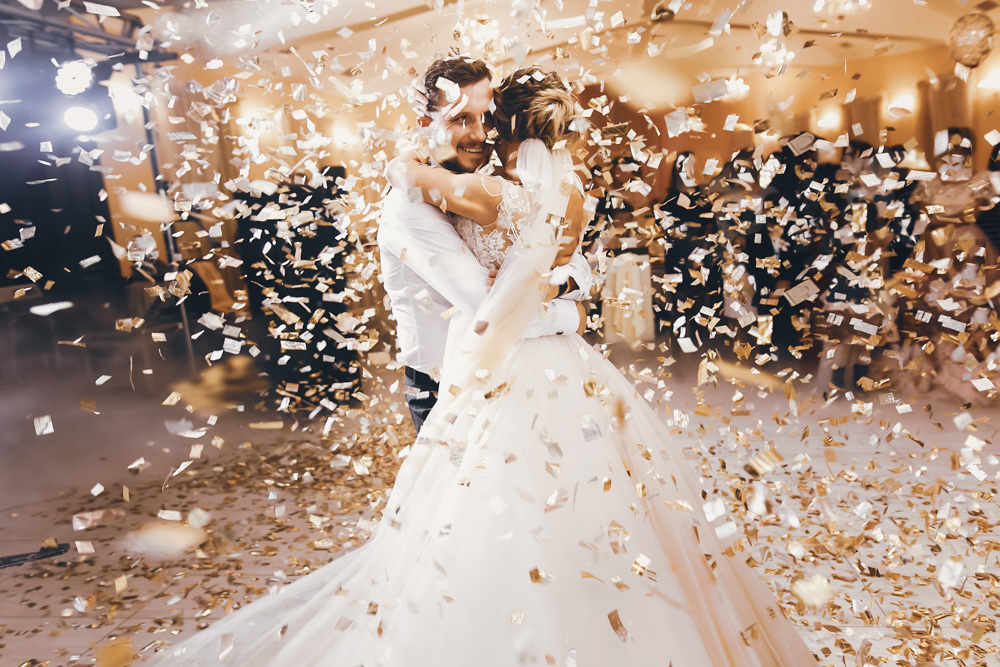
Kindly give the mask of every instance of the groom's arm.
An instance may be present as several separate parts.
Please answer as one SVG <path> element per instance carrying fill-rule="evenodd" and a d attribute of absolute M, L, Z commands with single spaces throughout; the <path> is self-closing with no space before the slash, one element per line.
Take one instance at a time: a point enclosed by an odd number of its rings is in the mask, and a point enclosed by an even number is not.
<path fill-rule="evenodd" d="M 450 303 L 471 318 L 485 299 L 488 291 L 488 272 L 478 261 L 455 230 L 447 216 L 434 206 L 418 202 L 411 202 L 403 192 L 397 190 L 390 193 L 385 200 L 380 223 L 383 227 L 379 238 L 407 265 Z M 546 314 L 532 323 L 524 335 L 529 337 L 573 332 L 579 326 L 579 314 L 574 303 L 560 299 L 547 307 Z"/>
<path fill-rule="evenodd" d="M 385 242 L 401 260 L 449 302 L 471 318 L 485 298 L 488 290 L 488 271 L 482 267 L 454 229 L 446 215 L 434 206 L 422 203 L 409 201 L 405 193 L 395 189 L 387 195 L 381 216 L 380 242 Z"/>

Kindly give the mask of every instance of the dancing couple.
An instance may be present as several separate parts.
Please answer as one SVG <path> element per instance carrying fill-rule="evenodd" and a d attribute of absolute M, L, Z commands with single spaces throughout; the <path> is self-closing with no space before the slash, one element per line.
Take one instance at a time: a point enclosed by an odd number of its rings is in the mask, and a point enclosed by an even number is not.
<path fill-rule="evenodd" d="M 157 655 L 156 665 L 502 667 L 518 665 L 677 667 L 804 666 L 817 662 L 762 580 L 723 541 L 703 512 L 704 496 L 695 471 L 633 384 L 576 333 L 581 314 L 573 300 L 591 281 L 578 250 L 588 211 L 570 152 L 583 141 L 585 126 L 578 105 L 558 76 L 532 68 L 515 71 L 494 91 L 486 64 L 459 57 L 434 62 L 424 79 L 432 135 L 438 139 L 431 161 L 407 154 L 392 160 L 385 174 L 393 187 L 385 199 L 378 236 L 385 287 L 389 295 L 418 438 L 402 465 L 379 527 L 366 544 Z M 493 148 L 501 166 L 493 176 L 482 173 Z"/>

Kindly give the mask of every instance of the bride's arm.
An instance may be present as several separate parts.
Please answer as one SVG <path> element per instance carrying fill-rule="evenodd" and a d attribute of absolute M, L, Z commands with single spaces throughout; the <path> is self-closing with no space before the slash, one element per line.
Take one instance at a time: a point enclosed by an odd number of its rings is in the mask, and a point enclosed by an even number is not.
<path fill-rule="evenodd" d="M 583 195 L 575 191 L 569 197 L 566 213 L 561 224 L 560 247 L 552 267 L 556 272 L 556 284 L 550 286 L 545 298 L 547 300 L 575 293 L 583 286 L 590 287 L 590 282 L 587 278 L 590 274 L 590 268 L 579 254 L 579 249 L 583 234 L 590 220 L 583 205 L 584 201 Z M 572 299 L 578 301 L 586 296 L 585 292 L 574 295 Z"/>
<path fill-rule="evenodd" d="M 425 202 L 441 206 L 447 211 L 470 219 L 484 227 L 496 223 L 501 199 L 501 185 L 499 179 L 478 174 L 454 173 L 443 168 L 422 164 L 408 153 L 390 160 L 385 172 L 386 178 L 392 186 L 405 189 L 415 187 L 420 189 Z"/>
<path fill-rule="evenodd" d="M 569 197 L 566 213 L 563 219 L 559 253 L 557 255 L 554 266 L 561 266 L 567 264 L 576 253 L 589 220 L 589 216 L 584 207 L 584 196 L 575 189 Z"/>

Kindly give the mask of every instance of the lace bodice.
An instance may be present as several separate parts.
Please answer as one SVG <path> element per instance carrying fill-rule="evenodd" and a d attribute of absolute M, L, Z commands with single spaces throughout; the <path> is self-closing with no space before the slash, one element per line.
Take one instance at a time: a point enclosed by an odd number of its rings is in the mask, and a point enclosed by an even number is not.
<path fill-rule="evenodd" d="M 520 222 L 529 212 L 531 208 L 527 195 L 522 187 L 501 179 L 501 201 L 496 222 L 492 225 L 484 226 L 478 224 L 470 219 L 460 216 L 455 216 L 454 220 L 457 232 L 473 253 L 481 265 L 492 271 L 498 271 L 502 265 L 513 242 L 518 236 L 518 229 Z"/>

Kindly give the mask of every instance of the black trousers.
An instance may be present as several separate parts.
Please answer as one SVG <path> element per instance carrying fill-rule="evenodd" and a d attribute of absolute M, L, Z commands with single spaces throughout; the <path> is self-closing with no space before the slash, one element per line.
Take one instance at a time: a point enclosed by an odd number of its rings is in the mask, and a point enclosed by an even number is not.
<path fill-rule="evenodd" d="M 405 385 L 409 388 L 406 392 L 406 399 L 416 431 L 419 433 L 421 427 L 437 400 L 438 384 L 427 374 L 408 367 L 404 367 L 404 377 Z"/>

